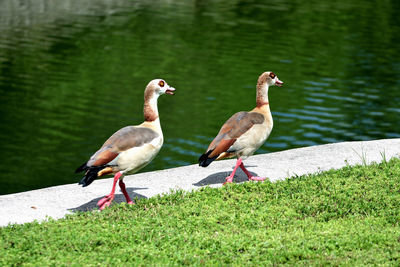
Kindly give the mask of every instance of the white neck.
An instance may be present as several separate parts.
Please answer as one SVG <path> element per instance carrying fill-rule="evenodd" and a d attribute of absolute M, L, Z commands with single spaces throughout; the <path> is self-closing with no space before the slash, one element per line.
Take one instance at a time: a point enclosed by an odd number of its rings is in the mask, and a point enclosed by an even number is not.
<path fill-rule="evenodd" d="M 267 83 L 264 84 L 258 88 L 257 89 L 257 99 L 256 97 L 257 106 L 263 106 L 261 105 L 269 104 L 268 93 L 268 91 L 269 87 Z"/>
<path fill-rule="evenodd" d="M 149 105 L 153 111 L 158 115 L 156 116 L 160 115 L 158 113 L 158 99 L 159 95 L 155 93 L 154 95 L 153 93 L 153 95 L 148 102 L 149 102 Z"/>

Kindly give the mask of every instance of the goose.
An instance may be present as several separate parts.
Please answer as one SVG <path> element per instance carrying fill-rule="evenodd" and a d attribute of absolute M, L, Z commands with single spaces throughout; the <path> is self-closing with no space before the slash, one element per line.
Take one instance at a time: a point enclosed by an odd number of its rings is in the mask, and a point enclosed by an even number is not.
<path fill-rule="evenodd" d="M 266 140 L 272 131 L 273 125 L 273 121 L 270 109 L 268 97 L 268 92 L 269 86 L 275 85 L 281 87 L 283 82 L 279 80 L 276 74 L 272 72 L 263 72 L 258 79 L 257 86 L 256 107 L 249 112 L 243 111 L 236 113 L 227 120 L 221 128 L 218 134 L 209 145 L 207 151 L 199 157 L 199 166 L 206 167 L 213 161 L 228 158 L 237 157 L 237 162 L 232 172 L 225 180 L 224 185 L 227 183 L 232 183 L 234 175 L 239 166 L 247 176 L 249 180 L 262 181 L 267 178 L 253 176 L 244 166 L 243 160 L 252 155 Z"/>
<path fill-rule="evenodd" d="M 174 94 L 175 88 L 171 87 L 162 79 L 153 79 L 147 86 L 144 92 L 144 122 L 136 126 L 127 126 L 117 131 L 107 139 L 101 148 L 91 156 L 89 160 L 77 168 L 75 173 L 85 171 L 84 177 L 80 180 L 79 184 L 85 187 L 91 184 L 96 178 L 110 174 L 114 174 L 113 186 L 110 193 L 98 201 L 97 206 L 102 210 L 106 207 L 110 206 L 114 198 L 117 180 L 119 182 L 119 186 L 126 199 L 128 204 L 133 204 L 126 190 L 125 184 L 123 181 L 124 175 L 128 173 L 135 173 L 144 167 L 157 155 L 163 144 L 163 135 L 160 123 L 157 102 L 159 96 L 163 94 Z"/>

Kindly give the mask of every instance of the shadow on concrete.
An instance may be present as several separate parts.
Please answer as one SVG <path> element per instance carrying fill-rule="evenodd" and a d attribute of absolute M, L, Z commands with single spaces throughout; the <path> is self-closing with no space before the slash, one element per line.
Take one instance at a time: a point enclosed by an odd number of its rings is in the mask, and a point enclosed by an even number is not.
<path fill-rule="evenodd" d="M 213 174 L 212 174 L 196 183 L 192 184 L 195 186 L 205 186 L 213 184 L 222 184 L 225 182 L 225 178 L 230 175 L 231 172 L 221 172 Z M 234 176 L 233 182 L 236 183 L 241 183 L 249 180 L 248 179 L 248 178 L 242 170 L 237 170 Z M 257 176 L 257 174 L 252 172 L 250 172 L 253 176 Z"/>
<path fill-rule="evenodd" d="M 69 210 L 73 212 L 84 211 L 90 211 L 96 209 L 98 209 L 97 202 L 105 196 L 101 196 L 99 197 L 94 199 L 80 206 L 73 208 L 67 210 Z M 136 190 L 149 189 L 147 188 L 128 188 L 130 187 L 126 188 L 126 189 L 128 193 L 132 200 L 133 201 L 135 202 L 135 199 L 147 198 L 146 196 L 133 192 Z M 123 194 L 121 193 L 119 194 L 115 194 L 115 199 L 114 197 L 113 203 L 119 203 L 126 202 L 126 200 Z"/>

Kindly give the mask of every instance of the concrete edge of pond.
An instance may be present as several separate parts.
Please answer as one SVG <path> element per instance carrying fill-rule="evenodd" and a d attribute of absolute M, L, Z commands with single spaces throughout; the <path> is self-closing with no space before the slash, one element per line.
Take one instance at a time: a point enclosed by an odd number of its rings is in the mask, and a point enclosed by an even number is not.
<path fill-rule="evenodd" d="M 272 181 L 281 180 L 291 176 L 309 174 L 327 170 L 341 168 L 347 164 L 352 165 L 375 162 L 381 162 L 385 157 L 387 161 L 393 157 L 400 157 L 400 139 L 385 139 L 381 140 L 337 143 L 294 149 L 272 153 L 253 156 L 243 161 L 251 172 L 260 176 L 266 176 Z M 0 196 L 0 226 L 5 226 L 9 224 L 31 222 L 35 220 L 42 221 L 50 217 L 56 219 L 61 218 L 68 214 L 78 211 L 85 211 L 97 209 L 96 205 L 97 201 L 111 190 L 112 178 L 96 180 L 91 186 L 83 188 L 76 183 Z M 197 164 L 181 167 L 126 176 L 124 180 L 126 184 L 128 193 L 134 198 L 148 198 L 160 194 L 168 193 L 175 189 L 192 190 L 205 186 L 218 187 L 222 186 L 224 179 L 231 171 L 235 163 L 235 159 L 213 162 L 208 168 L 201 168 Z M 235 177 L 234 182 L 242 182 L 246 180 L 245 174 L 239 169 Z M 122 193 L 117 190 L 115 202 L 125 201 Z M 77 176 L 77 181 L 81 178 Z"/>

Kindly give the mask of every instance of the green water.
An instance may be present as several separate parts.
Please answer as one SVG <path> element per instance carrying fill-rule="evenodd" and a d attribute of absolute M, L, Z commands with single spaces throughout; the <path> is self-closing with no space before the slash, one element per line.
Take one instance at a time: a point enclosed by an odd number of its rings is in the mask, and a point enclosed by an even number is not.
<path fill-rule="evenodd" d="M 267 142 L 257 153 L 263 153 L 334 142 L 400 137 L 400 45 L 400 1 L 233 1 L 159 1 L 103 0 L 95 1 L 47 0 L 25 1 L 4 0 L 0 2 L 0 173 L 0 195 L 61 184 L 78 182 L 81 177 L 73 173 L 76 167 L 88 159 L 113 132 L 124 126 L 142 123 L 143 91 L 148 82 L 155 78 L 162 78 L 178 90 L 175 96 L 162 96 L 159 100 L 159 111 L 165 139 L 164 146 L 158 156 L 141 172 L 194 164 L 227 118 L 236 111 L 253 109 L 255 102 L 255 86 L 258 76 L 265 71 L 274 71 L 285 84 L 283 88 L 271 87 L 269 95 L 275 128 Z"/>

